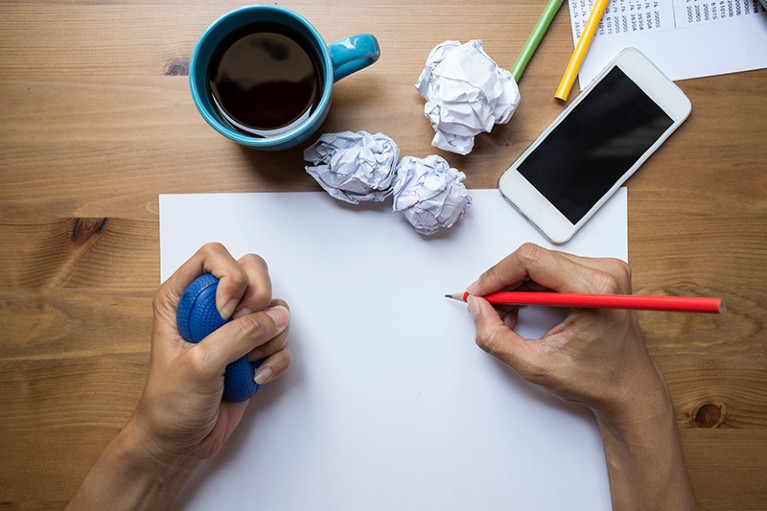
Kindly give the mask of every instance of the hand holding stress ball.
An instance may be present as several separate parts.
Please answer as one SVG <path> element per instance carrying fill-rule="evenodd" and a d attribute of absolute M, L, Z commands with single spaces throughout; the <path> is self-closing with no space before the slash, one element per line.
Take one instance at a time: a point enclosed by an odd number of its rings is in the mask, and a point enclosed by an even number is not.
<path fill-rule="evenodd" d="M 219 280 L 211 274 L 203 274 L 195 279 L 186 289 L 179 302 L 177 312 L 177 321 L 179 332 L 186 342 L 197 343 L 231 320 L 222 318 L 216 307 L 215 297 Z M 260 366 L 263 360 L 252 362 L 248 360 L 246 355 L 227 366 L 225 371 L 223 400 L 231 402 L 241 402 L 251 398 L 257 393 L 260 387 L 254 379 L 256 369 Z"/>

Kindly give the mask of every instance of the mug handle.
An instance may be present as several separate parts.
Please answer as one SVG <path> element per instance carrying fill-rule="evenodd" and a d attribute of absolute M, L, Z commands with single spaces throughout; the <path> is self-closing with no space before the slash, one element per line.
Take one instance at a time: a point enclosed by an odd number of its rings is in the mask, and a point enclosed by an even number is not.
<path fill-rule="evenodd" d="M 359 34 L 344 38 L 334 42 L 329 45 L 334 71 L 334 82 L 338 81 L 345 77 L 370 65 L 377 61 L 380 55 L 380 50 L 377 39 L 371 34 Z"/>

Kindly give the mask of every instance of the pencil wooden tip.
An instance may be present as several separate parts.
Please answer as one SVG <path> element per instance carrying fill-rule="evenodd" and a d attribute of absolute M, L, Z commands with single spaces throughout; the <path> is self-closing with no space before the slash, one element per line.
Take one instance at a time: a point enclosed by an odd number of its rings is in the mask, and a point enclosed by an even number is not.
<path fill-rule="evenodd" d="M 463 299 L 464 293 L 454 293 L 452 294 L 447 294 L 443 295 L 447 298 L 448 298 L 460 301 L 464 301 Z"/>

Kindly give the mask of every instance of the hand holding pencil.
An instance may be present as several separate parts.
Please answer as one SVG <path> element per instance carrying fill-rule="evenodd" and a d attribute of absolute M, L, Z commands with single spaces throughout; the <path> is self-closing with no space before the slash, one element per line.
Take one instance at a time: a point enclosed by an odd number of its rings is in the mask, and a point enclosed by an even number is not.
<path fill-rule="evenodd" d="M 510 366 L 526 380 L 543 386 L 565 401 L 584 405 L 590 408 L 597 420 L 605 449 L 613 507 L 651 509 L 695 509 L 694 499 L 687 476 L 674 420 L 674 411 L 666 385 L 646 350 L 643 336 L 633 311 L 622 308 L 606 308 L 602 305 L 572 308 L 564 320 L 539 339 L 525 339 L 516 333 L 518 306 L 495 306 L 483 297 L 508 289 L 544 296 L 549 302 L 553 296 L 580 297 L 631 296 L 630 270 L 627 264 L 616 259 L 595 259 L 547 250 L 534 244 L 526 244 L 483 273 L 467 290 L 468 307 L 476 325 L 476 344 Z"/>
<path fill-rule="evenodd" d="M 468 287 L 468 306 L 477 326 L 477 344 L 511 366 L 527 379 L 551 388 L 568 401 L 578 402 L 604 413 L 621 413 L 632 406 L 633 401 L 626 401 L 626 386 L 659 389 L 661 382 L 645 349 L 643 336 L 632 311 L 621 309 L 593 308 L 572 308 L 563 322 L 552 329 L 540 339 L 524 339 L 514 331 L 517 325 L 519 308 L 513 305 L 495 307 L 483 297 L 507 289 L 545 296 L 550 300 L 553 295 L 631 295 L 630 270 L 627 264 L 617 259 L 594 259 L 548 250 L 533 244 L 526 244 L 483 273 L 477 281 Z"/>

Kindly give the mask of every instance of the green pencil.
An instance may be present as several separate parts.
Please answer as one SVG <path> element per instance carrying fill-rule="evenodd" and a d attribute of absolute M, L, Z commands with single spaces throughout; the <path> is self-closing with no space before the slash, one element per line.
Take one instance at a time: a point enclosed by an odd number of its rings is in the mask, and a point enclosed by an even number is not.
<path fill-rule="evenodd" d="M 511 69 L 511 73 L 515 81 L 518 83 L 529 61 L 540 43 L 555 15 L 565 0 L 549 0 L 544 10 L 523 47 L 517 59 Z"/>

